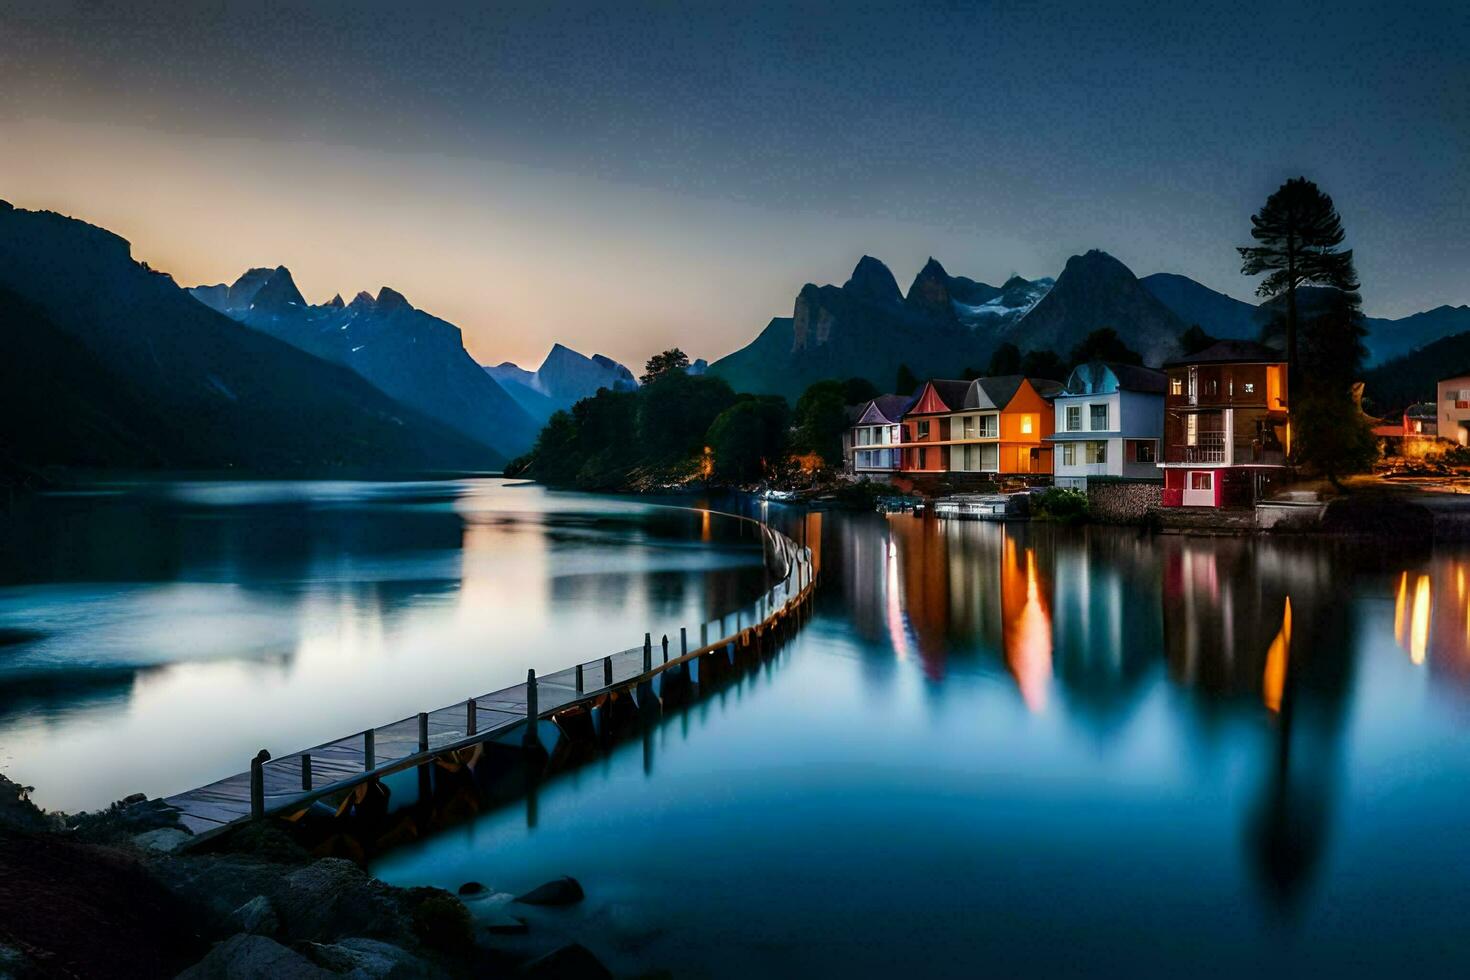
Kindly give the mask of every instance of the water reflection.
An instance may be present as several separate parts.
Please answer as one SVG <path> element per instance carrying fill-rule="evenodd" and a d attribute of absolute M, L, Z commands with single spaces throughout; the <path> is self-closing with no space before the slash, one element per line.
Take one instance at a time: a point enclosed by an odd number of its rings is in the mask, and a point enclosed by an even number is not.
<path fill-rule="evenodd" d="M 756 594 L 763 576 L 758 541 L 732 523 L 701 512 L 507 486 L 502 480 L 439 484 L 167 484 L 127 486 L 102 495 L 48 497 L 30 502 L 0 524 L 0 632 L 17 639 L 0 647 L 0 768 L 36 787 L 42 803 L 66 809 L 100 805 L 134 791 L 170 793 L 240 769 L 257 748 L 285 751 L 521 680 L 528 666 L 544 672 L 641 642 L 645 630 L 673 635 Z"/>

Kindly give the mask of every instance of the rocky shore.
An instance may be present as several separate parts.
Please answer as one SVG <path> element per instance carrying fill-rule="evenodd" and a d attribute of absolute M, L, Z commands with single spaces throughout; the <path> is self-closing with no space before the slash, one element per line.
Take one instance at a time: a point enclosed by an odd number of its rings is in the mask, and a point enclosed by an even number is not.
<path fill-rule="evenodd" d="M 28 790 L 0 775 L 0 977 L 178 977 L 190 980 L 328 980 L 337 976 L 360 980 L 452 977 L 605 978 L 614 974 L 574 936 L 585 921 L 573 911 L 585 897 L 574 878 L 556 878 L 520 897 L 498 892 L 477 882 L 466 882 L 455 895 L 438 888 L 398 888 L 376 880 L 354 862 L 338 857 L 313 857 L 273 822 L 246 827 L 214 846 L 195 849 L 166 806 L 138 795 L 98 813 L 70 816 L 42 811 L 28 799 Z"/>

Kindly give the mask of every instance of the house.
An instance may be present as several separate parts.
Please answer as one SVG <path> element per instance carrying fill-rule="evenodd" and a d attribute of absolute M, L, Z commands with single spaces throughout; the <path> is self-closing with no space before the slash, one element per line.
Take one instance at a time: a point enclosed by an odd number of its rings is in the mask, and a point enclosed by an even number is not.
<path fill-rule="evenodd" d="M 1051 475 L 1051 446 L 1045 438 L 1051 434 L 1053 421 L 1049 399 L 1062 389 L 1055 381 L 1009 376 L 968 381 L 930 381 L 922 388 L 904 420 L 904 452 L 902 464 L 903 472 L 1005 475 Z"/>
<path fill-rule="evenodd" d="M 850 471 L 858 476 L 882 476 L 899 471 L 902 436 L 902 422 L 904 414 L 915 402 L 915 396 L 888 394 L 878 396 L 864 405 L 849 434 L 851 448 Z"/>
<path fill-rule="evenodd" d="M 1437 406 L 1430 402 L 1421 402 L 1410 406 L 1404 411 L 1402 435 L 1406 437 L 1421 437 L 1433 439 L 1438 436 L 1438 419 Z"/>
<path fill-rule="evenodd" d="M 962 380 L 931 380 L 924 383 L 903 417 L 901 470 L 906 473 L 944 473 L 950 469 L 951 447 L 951 416 L 962 407 L 971 382 Z"/>
<path fill-rule="evenodd" d="M 1248 341 L 1221 341 L 1195 354 L 1165 364 L 1166 381 L 1163 455 L 1160 464 L 1165 476 L 1162 505 L 1219 507 L 1252 503 L 1285 477 L 1291 436 L 1288 409 L 1287 372 L 1284 357 L 1271 347 Z"/>
<path fill-rule="evenodd" d="M 1049 437 L 1055 452 L 1055 485 L 1085 489 L 1089 477 L 1103 476 L 1158 480 L 1159 442 L 1163 434 L 1166 376 L 1163 372 L 1134 365 L 1109 362 L 1095 362 L 1075 367 L 1062 391 L 1054 398 L 1054 434 Z"/>
<path fill-rule="evenodd" d="M 1438 437 L 1452 441 L 1462 446 L 1470 444 L 1470 374 L 1461 373 L 1441 379 L 1437 385 L 1437 399 L 1436 428 Z"/>

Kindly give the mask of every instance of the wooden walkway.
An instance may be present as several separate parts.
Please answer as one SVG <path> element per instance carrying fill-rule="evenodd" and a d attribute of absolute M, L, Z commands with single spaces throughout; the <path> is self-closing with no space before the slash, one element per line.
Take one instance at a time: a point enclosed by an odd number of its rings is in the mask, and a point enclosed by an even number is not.
<path fill-rule="evenodd" d="M 527 682 L 276 758 L 259 754 L 249 770 L 164 800 L 178 811 L 179 823 L 197 836 L 211 836 L 233 824 L 267 814 L 298 810 L 314 801 L 389 774 L 423 764 L 438 754 L 509 736 L 533 719 L 545 718 L 576 703 L 592 703 L 610 691 L 643 683 L 667 668 L 736 642 L 743 632 L 778 619 L 793 604 L 805 599 L 814 585 L 811 551 L 760 523 L 767 556 L 776 555 L 788 570 L 788 575 L 749 606 L 698 626 L 698 645 L 690 650 L 691 639 L 683 628 L 668 653 L 646 633 L 644 646 L 623 651 L 539 677 L 528 671 Z"/>

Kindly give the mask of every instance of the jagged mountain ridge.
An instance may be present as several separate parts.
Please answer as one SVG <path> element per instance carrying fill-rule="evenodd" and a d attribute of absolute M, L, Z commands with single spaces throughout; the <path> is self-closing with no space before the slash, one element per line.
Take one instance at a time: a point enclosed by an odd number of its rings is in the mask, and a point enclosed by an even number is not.
<path fill-rule="evenodd" d="M 182 468 L 271 473 L 295 473 L 349 469 L 366 472 L 442 469 L 490 469 L 503 462 L 496 453 L 392 399 L 354 373 L 236 323 L 195 300 L 168 277 L 132 259 L 130 243 L 112 232 L 51 212 L 25 211 L 0 202 L 0 290 L 4 290 L 5 398 L 0 444 L 10 466 L 107 466 L 125 468 Z"/>
<path fill-rule="evenodd" d="M 339 295 L 326 304 L 312 306 L 304 298 L 284 265 L 263 278 L 258 269 L 249 270 L 230 286 L 195 287 L 189 291 L 200 301 L 253 328 L 324 359 L 348 367 L 392 397 L 490 447 L 503 456 L 512 458 L 529 448 L 539 430 L 539 420 L 478 365 L 464 348 L 459 327 L 416 308 L 400 293 L 384 285 L 375 297 L 364 290 L 344 306 Z"/>
<path fill-rule="evenodd" d="M 551 350 L 536 371 L 529 371 L 509 361 L 483 369 L 493 377 L 540 422 L 544 423 L 555 411 L 569 408 L 577 401 L 596 394 L 599 389 L 632 390 L 638 383 L 629 368 L 603 354 L 594 354 L 590 358 L 558 342 Z"/>

